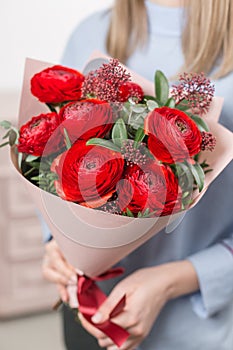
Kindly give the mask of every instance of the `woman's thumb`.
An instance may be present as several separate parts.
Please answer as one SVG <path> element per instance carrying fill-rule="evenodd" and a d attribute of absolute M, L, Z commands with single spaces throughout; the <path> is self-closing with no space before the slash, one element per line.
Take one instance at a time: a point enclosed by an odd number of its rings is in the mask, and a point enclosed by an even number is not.
<path fill-rule="evenodd" d="M 108 297 L 102 304 L 92 318 L 92 322 L 95 323 L 102 323 L 108 320 L 110 315 L 121 299 L 122 299 L 123 295 L 120 291 L 117 290 L 117 288 L 112 291 L 112 292 Z"/>

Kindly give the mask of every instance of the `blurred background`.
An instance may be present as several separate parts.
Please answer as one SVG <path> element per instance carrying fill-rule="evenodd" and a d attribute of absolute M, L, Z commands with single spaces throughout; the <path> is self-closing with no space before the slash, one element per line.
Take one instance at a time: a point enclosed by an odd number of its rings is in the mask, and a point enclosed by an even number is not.
<path fill-rule="evenodd" d="M 62 335 L 62 326 L 59 313 L 50 310 L 57 299 L 57 295 L 55 287 L 44 281 L 41 272 L 41 264 L 43 253 L 43 248 L 41 228 L 35 213 L 35 209 L 27 193 L 15 176 L 9 161 L 9 148 L 0 149 L 0 350 L 32 350 L 49 350 L 55 348 L 59 350 L 64 350 Z M 0 25 L 0 42 L 1 48 L 0 59 L 0 120 L 6 119 L 16 125 L 20 98 L 20 94 L 23 77 L 25 57 L 29 57 L 58 64 L 68 38 L 75 26 L 84 18 L 97 9 L 106 8 L 112 4 L 112 0 L 58 0 L 38 0 L 1 0 Z M 4 134 L 0 129 L 0 137 Z"/>

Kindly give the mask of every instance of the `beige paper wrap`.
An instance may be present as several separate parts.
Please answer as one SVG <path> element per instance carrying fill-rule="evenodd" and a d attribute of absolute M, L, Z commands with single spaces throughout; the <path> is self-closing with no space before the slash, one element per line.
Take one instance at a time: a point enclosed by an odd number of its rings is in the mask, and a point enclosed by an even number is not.
<path fill-rule="evenodd" d="M 17 164 L 17 156 L 12 148 L 11 153 L 12 161 L 19 177 L 19 183 L 23 181 L 38 208 L 57 242 L 65 257 L 73 266 L 82 271 L 88 276 L 92 277 L 101 274 L 130 253 L 172 222 L 174 223 L 176 219 L 180 220 L 185 214 L 184 212 L 170 216 L 157 218 L 146 218 L 140 219 L 121 216 L 98 211 L 84 207 L 74 203 L 65 201 L 58 197 L 46 192 L 35 186 L 24 178 L 19 172 Z M 217 146 L 213 152 L 207 152 L 203 156 L 214 170 L 206 175 L 205 184 L 205 188 L 201 194 L 194 193 L 194 201 L 193 206 L 198 202 L 208 187 L 233 158 L 233 134 L 217 122 L 221 111 L 223 101 L 222 98 L 214 98 L 210 111 L 206 117 L 209 126 L 211 130 L 217 138 Z M 43 62 L 28 59 L 26 63 L 19 117 L 19 127 L 34 116 L 41 113 L 47 111 L 46 107 L 30 94 L 30 79 L 34 74 L 51 65 Z M 153 94 L 153 84 L 132 72 L 132 80 L 138 83 L 143 87 L 146 94 Z"/>

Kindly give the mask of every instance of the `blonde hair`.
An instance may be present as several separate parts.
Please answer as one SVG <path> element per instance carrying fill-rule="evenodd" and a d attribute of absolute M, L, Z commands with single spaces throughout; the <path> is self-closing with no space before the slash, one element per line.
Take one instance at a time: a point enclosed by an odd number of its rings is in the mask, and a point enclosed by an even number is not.
<path fill-rule="evenodd" d="M 184 58 L 184 66 L 179 70 L 189 72 L 205 72 L 207 75 L 216 65 L 217 69 L 214 75 L 215 78 L 223 77 L 233 70 L 233 0 L 186 0 L 187 4 L 185 8 L 185 24 L 182 36 L 182 43 Z M 135 50 L 146 43 L 148 28 L 148 23 L 146 9 L 144 0 L 116 0 L 112 12 L 112 17 L 107 37 L 107 49 L 110 55 L 117 58 L 122 62 L 125 63 Z"/>

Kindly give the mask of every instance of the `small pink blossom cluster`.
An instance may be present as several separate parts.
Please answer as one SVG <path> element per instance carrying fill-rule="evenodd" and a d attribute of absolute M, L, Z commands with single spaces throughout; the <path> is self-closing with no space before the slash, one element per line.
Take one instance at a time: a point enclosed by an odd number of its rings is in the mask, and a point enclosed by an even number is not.
<path fill-rule="evenodd" d="M 99 99 L 114 102 L 118 101 L 119 91 L 120 87 L 125 83 L 130 81 L 130 74 L 122 67 L 117 59 L 111 59 L 108 64 L 103 64 L 99 69 L 94 72 L 90 72 L 86 77 L 82 87 L 82 94 L 84 97 L 89 95 L 90 96 L 94 96 Z"/>
<path fill-rule="evenodd" d="M 206 78 L 205 73 L 185 73 L 180 75 L 179 82 L 180 80 L 180 84 L 173 86 L 171 93 L 175 100 L 177 104 L 181 103 L 185 99 L 192 110 L 192 111 L 202 115 L 206 113 L 209 109 L 211 102 L 213 98 L 215 89 L 213 84 L 212 86 L 210 79 Z"/>
<path fill-rule="evenodd" d="M 127 166 L 132 166 L 135 164 L 139 165 L 137 166 L 142 166 L 146 164 L 147 157 L 145 153 L 146 148 L 146 144 L 140 143 L 139 145 L 135 144 L 135 141 L 131 140 L 126 140 L 121 148 L 121 151 L 126 162 Z"/>
<path fill-rule="evenodd" d="M 216 137 L 210 132 L 203 132 L 201 133 L 202 139 L 201 150 L 204 151 L 206 150 L 213 151 L 216 145 Z"/>

